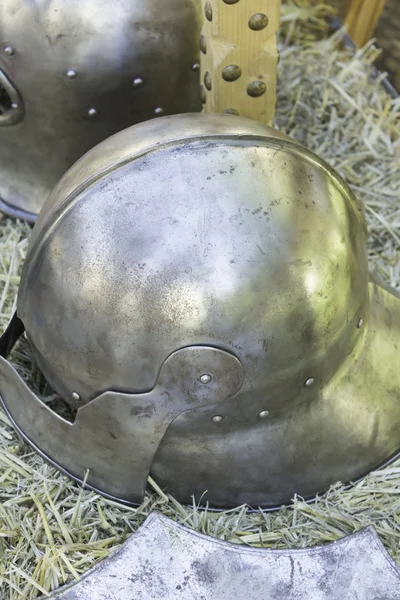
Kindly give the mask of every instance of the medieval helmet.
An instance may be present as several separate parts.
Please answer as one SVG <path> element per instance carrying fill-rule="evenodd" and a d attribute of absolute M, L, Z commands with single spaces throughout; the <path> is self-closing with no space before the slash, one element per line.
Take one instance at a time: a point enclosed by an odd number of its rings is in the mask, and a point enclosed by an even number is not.
<path fill-rule="evenodd" d="M 161 115 L 200 110 L 198 64 L 199 56 L 198 39 L 202 22 L 200 0 L 61 0 L 33 2 L 26 0 L 0 0 L 0 209 L 13 216 L 19 216 L 34 221 L 47 195 L 67 169 L 90 148 L 109 136 L 135 123 Z"/>
<path fill-rule="evenodd" d="M 296 492 L 307 499 L 338 481 L 350 482 L 393 457 L 400 448 L 399 360 L 400 356 L 400 299 L 369 278 L 365 245 L 366 229 L 362 208 L 343 180 L 321 159 L 286 136 L 259 123 L 231 115 L 189 114 L 157 119 L 128 128 L 93 148 L 68 171 L 48 198 L 35 225 L 21 279 L 16 315 L 0 341 L 4 357 L 24 327 L 34 355 L 45 377 L 77 413 L 72 422 L 58 415 L 30 390 L 5 358 L 0 358 L 0 392 L 5 409 L 18 430 L 45 457 L 78 481 L 89 471 L 87 484 L 110 497 L 129 503 L 141 502 L 149 474 L 165 489 L 184 503 L 204 496 L 214 508 L 246 503 L 252 506 L 273 507 L 290 501 Z"/>

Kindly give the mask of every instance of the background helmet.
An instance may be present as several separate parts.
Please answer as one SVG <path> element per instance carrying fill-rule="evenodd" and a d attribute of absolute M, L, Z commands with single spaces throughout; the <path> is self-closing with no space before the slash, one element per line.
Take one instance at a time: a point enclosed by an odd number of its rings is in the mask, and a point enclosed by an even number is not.
<path fill-rule="evenodd" d="M 2 341 L 4 356 L 13 333 L 25 328 L 35 357 L 46 378 L 77 413 L 73 424 L 59 417 L 31 392 L 4 358 L 0 358 L 0 392 L 6 409 L 14 424 L 41 453 L 79 481 L 89 468 L 88 484 L 106 494 L 127 502 L 141 502 L 149 473 L 182 503 L 204 496 L 216 508 L 246 503 L 269 508 L 291 500 L 295 493 L 309 498 L 338 480 L 351 481 L 392 457 L 400 448 L 399 356 L 400 350 L 400 305 L 398 298 L 369 279 L 365 246 L 366 230 L 362 209 L 347 186 L 325 162 L 282 134 L 259 123 L 229 115 L 191 114 L 153 120 L 122 131 L 91 150 L 69 170 L 50 195 L 34 228 L 22 276 L 17 313 Z"/>
<path fill-rule="evenodd" d="M 34 220 L 49 192 L 66 170 L 89 149 L 112 134 L 133 124 L 160 115 L 200 110 L 198 65 L 199 57 L 198 41 L 201 25 L 201 0 L 52 0 L 48 1 L 0 0 L 0 209 L 12 215 Z"/>

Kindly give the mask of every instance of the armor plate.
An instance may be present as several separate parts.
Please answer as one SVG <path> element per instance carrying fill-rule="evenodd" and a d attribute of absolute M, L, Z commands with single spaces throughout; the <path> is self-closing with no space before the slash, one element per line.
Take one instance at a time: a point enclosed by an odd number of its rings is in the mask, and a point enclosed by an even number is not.
<path fill-rule="evenodd" d="M 189 114 L 153 120 L 118 133 L 93 149 L 64 176 L 48 199 L 35 226 L 21 280 L 16 317 L 3 337 L 3 357 L 10 345 L 9 340 L 25 327 L 35 358 L 48 381 L 77 412 L 73 424 L 59 417 L 31 392 L 4 358 L 0 363 L 0 392 L 7 412 L 20 431 L 45 456 L 79 481 L 89 468 L 88 484 L 109 496 L 129 503 L 142 501 L 148 474 L 182 503 L 203 497 L 215 508 L 246 504 L 271 508 L 290 501 L 295 492 L 308 499 L 337 481 L 352 481 L 396 455 L 400 446 L 399 358 L 400 354 L 400 304 L 397 296 L 370 279 L 365 246 L 366 228 L 362 208 L 345 183 L 327 164 L 299 144 L 260 123 L 228 115 Z"/>
<path fill-rule="evenodd" d="M 109 590 L 113 589 L 112 600 L 125 600 L 129 598 L 175 600 L 213 600 L 260 600 L 320 600 L 398 600 L 400 585 L 400 569 L 383 546 L 373 528 L 369 527 L 335 542 L 310 548 L 300 549 L 270 550 L 263 548 L 251 548 L 218 540 L 192 531 L 157 513 L 152 513 L 138 530 L 114 553 L 84 575 L 80 582 L 62 588 L 49 597 L 61 600 L 92 600 L 110 597 Z"/>
<path fill-rule="evenodd" d="M 0 209 L 9 214 L 34 221 L 48 194 L 67 169 L 90 148 L 114 133 L 136 123 L 164 114 L 198 111 L 202 108 L 199 97 L 199 55 L 198 40 L 202 23 L 201 0 L 62 0 L 38 1 L 18 0 L 0 0 Z"/>

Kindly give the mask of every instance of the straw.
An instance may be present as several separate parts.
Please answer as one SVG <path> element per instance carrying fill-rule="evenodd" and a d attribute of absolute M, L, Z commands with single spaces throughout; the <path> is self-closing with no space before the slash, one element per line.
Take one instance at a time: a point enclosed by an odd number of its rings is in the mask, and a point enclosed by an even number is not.
<path fill-rule="evenodd" d="M 123 507 L 81 487 L 47 464 L 14 433 L 6 416 L 0 411 L 0 596 L 3 600 L 32 599 L 56 589 L 63 584 L 75 580 L 126 540 L 154 509 L 178 522 L 203 533 L 241 545 L 271 548 L 300 548 L 333 541 L 369 525 L 374 525 L 387 550 L 400 564 L 400 461 L 373 473 L 348 490 L 338 482 L 325 494 L 309 505 L 296 496 L 290 507 L 271 513 L 265 511 L 251 512 L 245 506 L 219 513 L 199 509 L 198 505 L 184 507 L 158 487 L 150 478 L 147 495 L 139 508 Z M 276 125 L 328 161 L 345 178 L 364 205 L 368 228 L 368 248 L 370 264 L 386 282 L 400 290 L 400 214 L 399 191 L 400 156 L 400 101 L 391 99 L 371 70 L 379 52 L 371 45 L 355 53 L 337 49 L 339 35 L 327 38 L 329 31 L 326 19 L 334 10 L 325 3 L 311 4 L 305 0 L 283 4 L 282 25 L 279 43 L 280 55 Z M 0 318 L 3 329 L 15 307 L 21 268 L 26 252 L 30 228 L 24 223 L 4 218 L 0 221 Z M 37 393 L 54 407 L 66 409 L 32 364 L 27 348 L 21 342 L 13 353 L 12 360 L 21 375 Z"/>

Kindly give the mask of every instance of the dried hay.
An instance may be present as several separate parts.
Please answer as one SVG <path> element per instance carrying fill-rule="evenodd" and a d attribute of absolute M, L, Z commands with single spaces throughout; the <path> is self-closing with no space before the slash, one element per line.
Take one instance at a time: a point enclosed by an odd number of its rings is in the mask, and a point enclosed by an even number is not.
<path fill-rule="evenodd" d="M 245 507 L 218 513 L 181 506 L 171 497 L 163 493 L 152 480 L 144 502 L 139 508 L 124 508 L 80 487 L 49 466 L 15 435 L 4 414 L 0 411 L 0 597 L 5 600 L 34 598 L 78 577 L 126 539 L 154 509 L 177 521 L 203 533 L 239 544 L 277 548 L 288 547 L 303 547 L 335 540 L 369 524 L 374 525 L 381 539 L 392 556 L 400 563 L 400 461 L 373 473 L 349 490 L 338 484 L 310 505 L 295 497 L 292 506 L 273 512 L 249 513 Z M 345 177 L 365 206 L 369 229 L 369 262 L 388 283 L 400 289 L 400 213 L 399 192 L 400 153 L 400 101 L 389 97 L 377 79 L 371 78 L 372 64 L 378 53 L 373 45 L 354 54 L 334 48 L 338 39 L 325 39 L 327 28 L 324 17 L 333 11 L 325 4 L 311 5 L 306 1 L 284 5 L 280 46 L 281 56 L 276 124 L 322 156 Z M 20 272 L 30 231 L 26 224 L 4 219 L 0 223 L 0 320 L 4 328 L 15 307 Z M 14 351 L 13 360 L 32 387 L 48 398 L 51 393 L 33 367 L 25 348 L 21 345 Z"/>

